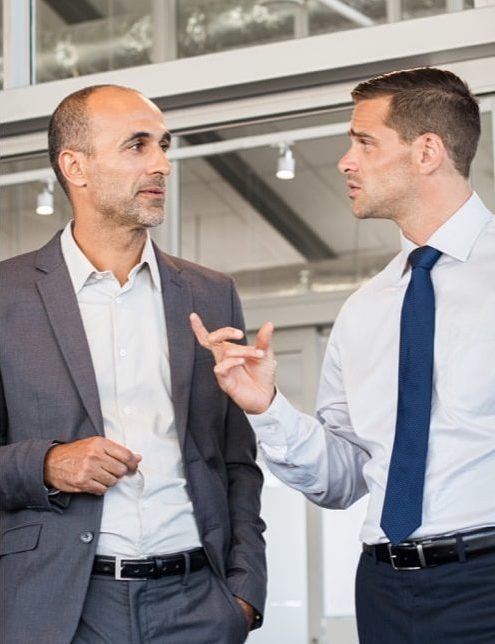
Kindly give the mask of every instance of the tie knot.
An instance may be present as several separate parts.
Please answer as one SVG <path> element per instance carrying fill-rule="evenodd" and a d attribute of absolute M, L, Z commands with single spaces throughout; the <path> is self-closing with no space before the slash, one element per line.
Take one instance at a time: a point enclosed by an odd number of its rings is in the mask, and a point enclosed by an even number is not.
<path fill-rule="evenodd" d="M 429 246 L 422 246 L 411 252 L 408 259 L 413 269 L 419 267 L 431 270 L 434 265 L 441 255 L 441 251 Z"/>

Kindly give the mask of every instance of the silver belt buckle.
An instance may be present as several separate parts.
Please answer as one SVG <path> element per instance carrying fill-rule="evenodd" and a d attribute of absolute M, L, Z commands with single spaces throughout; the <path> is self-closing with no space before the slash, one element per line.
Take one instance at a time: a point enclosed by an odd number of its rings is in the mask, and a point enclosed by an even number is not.
<path fill-rule="evenodd" d="M 419 566 L 398 566 L 395 561 L 398 556 L 392 552 L 394 547 L 392 543 L 387 543 L 387 547 L 391 565 L 394 570 L 419 570 L 428 567 L 424 556 L 423 547 L 421 543 L 414 543 L 406 544 L 409 546 L 415 546 L 420 564 Z"/>
<path fill-rule="evenodd" d="M 135 578 L 133 577 L 126 577 L 122 575 L 123 561 L 128 559 L 128 557 L 124 556 L 115 556 L 115 565 L 114 578 L 117 580 L 135 580 Z"/>

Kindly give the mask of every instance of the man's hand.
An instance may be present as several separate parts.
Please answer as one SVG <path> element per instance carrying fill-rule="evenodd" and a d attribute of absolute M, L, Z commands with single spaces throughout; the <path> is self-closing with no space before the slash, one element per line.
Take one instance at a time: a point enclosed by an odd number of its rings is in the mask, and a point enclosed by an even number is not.
<path fill-rule="evenodd" d="M 132 452 L 122 445 L 103 437 L 96 436 L 64 444 L 56 445 L 49 450 L 45 458 L 44 471 L 45 485 L 63 492 L 78 493 L 84 492 L 97 495 L 102 495 L 122 477 L 135 472 L 142 457 Z"/>
<path fill-rule="evenodd" d="M 275 395 L 276 362 L 270 349 L 270 344 L 273 332 L 273 325 L 269 322 L 265 323 L 258 332 L 255 346 L 238 345 L 231 341 L 243 338 L 243 331 L 230 327 L 225 327 L 209 333 L 199 316 L 194 312 L 190 317 L 191 325 L 199 344 L 212 352 L 216 363 L 214 371 L 220 386 L 242 409 L 249 413 L 255 414 L 263 412 L 268 408 Z"/>
<path fill-rule="evenodd" d="M 236 596 L 233 597 L 241 607 L 247 622 L 250 631 L 253 627 L 255 622 L 256 616 L 256 612 L 254 608 L 249 603 L 242 599 Z"/>

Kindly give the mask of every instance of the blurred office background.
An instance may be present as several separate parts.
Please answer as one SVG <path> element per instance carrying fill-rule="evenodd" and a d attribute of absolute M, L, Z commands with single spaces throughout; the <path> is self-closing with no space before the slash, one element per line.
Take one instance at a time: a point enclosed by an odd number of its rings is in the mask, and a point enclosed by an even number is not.
<path fill-rule="evenodd" d="M 381 269 L 399 249 L 396 227 L 385 221 L 355 221 L 350 212 L 345 185 L 335 165 L 346 149 L 351 87 L 374 73 L 427 64 L 445 66 L 464 77 L 478 96 L 482 113 L 482 139 L 472 172 L 473 185 L 490 208 L 495 211 L 494 159 L 495 155 L 495 0 L 147 0 L 0 0 L 0 259 L 39 247 L 70 219 L 70 209 L 48 166 L 46 132 L 49 113 L 66 94 L 88 84 L 115 83 L 136 87 L 163 107 L 173 136 L 166 223 L 152 234 L 165 250 L 234 275 L 243 301 L 248 329 L 252 332 L 267 318 L 275 323 L 281 389 L 302 409 L 312 412 L 320 363 L 332 323 L 344 299 L 365 280 Z M 345 512 L 319 510 L 267 474 L 263 502 L 267 529 L 270 581 L 265 627 L 251 636 L 253 644 L 356 644 L 352 579 L 359 550 L 358 532 L 367 499 Z"/>

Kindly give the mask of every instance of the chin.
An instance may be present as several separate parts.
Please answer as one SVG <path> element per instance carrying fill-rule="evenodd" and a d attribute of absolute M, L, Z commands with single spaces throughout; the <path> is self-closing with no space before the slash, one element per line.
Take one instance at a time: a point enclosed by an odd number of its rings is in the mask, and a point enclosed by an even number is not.
<path fill-rule="evenodd" d="M 163 223 L 165 216 L 164 212 L 154 214 L 152 213 L 147 213 L 139 218 L 139 223 L 146 228 L 150 228 L 155 227 Z"/>

